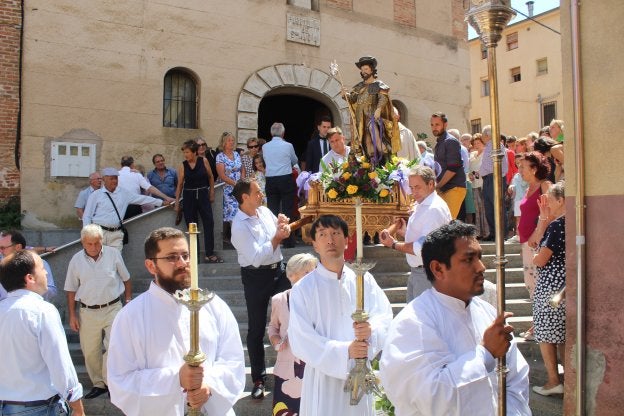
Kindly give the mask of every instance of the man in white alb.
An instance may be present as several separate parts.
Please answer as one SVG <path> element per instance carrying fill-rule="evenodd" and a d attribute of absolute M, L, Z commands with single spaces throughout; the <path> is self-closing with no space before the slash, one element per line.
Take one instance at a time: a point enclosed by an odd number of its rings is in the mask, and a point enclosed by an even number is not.
<path fill-rule="evenodd" d="M 380 351 L 384 342 L 387 328 L 392 318 L 392 310 L 388 299 L 371 274 L 367 272 L 364 277 L 364 308 L 369 316 L 368 322 L 355 324 L 351 317 L 356 305 L 356 274 L 345 265 L 344 252 L 347 244 L 348 228 L 344 220 L 334 215 L 322 215 L 312 224 L 310 234 L 313 240 L 313 247 L 320 257 L 320 262 L 315 270 L 294 285 L 290 297 L 290 315 L 288 338 L 294 355 L 306 363 L 301 396 L 300 416 L 336 415 L 369 416 L 374 415 L 372 394 L 365 394 L 357 405 L 350 405 L 350 393 L 342 389 L 356 358 L 372 358 Z"/>
<path fill-rule="evenodd" d="M 185 414 L 186 403 L 208 415 L 234 415 L 232 407 L 243 389 L 245 382 L 244 356 L 237 323 L 231 311 L 222 299 L 216 296 L 199 310 L 199 337 L 200 349 L 206 356 L 206 361 L 198 367 L 192 367 L 185 363 L 183 358 L 190 348 L 190 313 L 187 307 L 177 302 L 173 295 L 176 291 L 190 287 L 190 259 L 188 243 L 183 232 L 177 229 L 166 227 L 152 231 L 145 241 L 146 268 L 155 278 L 148 289 L 124 307 L 115 320 L 111 335 L 108 363 L 108 377 L 112 403 L 128 415 L 143 416 L 165 415 L 170 416 L 181 416 Z"/>
<path fill-rule="evenodd" d="M 512 313 L 497 314 L 496 310 L 488 303 L 478 298 L 484 291 L 484 265 L 481 260 L 482 251 L 473 225 L 453 221 L 428 235 L 423 245 L 422 255 L 427 275 L 433 286 L 405 307 L 396 317 L 390 326 L 380 363 L 380 376 L 387 395 L 395 407 L 397 416 L 443 415 L 460 416 L 490 416 L 498 413 L 497 358 L 505 356 L 508 372 L 506 378 L 506 415 L 511 416 L 529 416 L 529 367 L 513 340 L 513 327 L 504 322 Z"/>

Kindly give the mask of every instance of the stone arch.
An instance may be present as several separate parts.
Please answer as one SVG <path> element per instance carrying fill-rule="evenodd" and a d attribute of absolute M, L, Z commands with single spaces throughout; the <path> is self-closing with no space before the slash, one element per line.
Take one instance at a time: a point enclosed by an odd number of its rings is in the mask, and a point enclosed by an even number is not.
<path fill-rule="evenodd" d="M 342 97 L 340 83 L 329 74 L 323 71 L 303 65 L 289 64 L 278 64 L 264 68 L 255 72 L 247 79 L 239 96 L 237 111 L 237 137 L 239 143 L 245 143 L 248 138 L 257 136 L 258 120 L 258 111 L 260 103 L 263 97 L 275 90 L 294 91 L 318 100 L 324 103 L 330 110 L 335 121 L 339 120 L 345 136 L 350 137 L 350 121 L 347 104 Z"/>

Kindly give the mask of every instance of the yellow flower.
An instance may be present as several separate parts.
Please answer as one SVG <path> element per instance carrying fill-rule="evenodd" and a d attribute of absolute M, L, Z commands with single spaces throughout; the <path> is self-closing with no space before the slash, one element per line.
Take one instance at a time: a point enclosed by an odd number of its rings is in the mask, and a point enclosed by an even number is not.
<path fill-rule="evenodd" d="M 342 176 L 343 179 L 348 180 L 352 176 L 350 172 L 344 172 Z"/>
<path fill-rule="evenodd" d="M 349 195 L 351 195 L 355 194 L 358 190 L 358 186 L 354 185 L 350 185 L 348 186 L 347 186 L 346 190 Z"/>
<path fill-rule="evenodd" d="M 388 189 L 384 189 L 386 188 L 382 189 L 379 193 L 379 197 L 384 198 L 388 196 L 389 194 L 389 193 Z"/>
<path fill-rule="evenodd" d="M 370 163 L 366 162 L 363 162 L 361 165 L 361 167 L 365 169 L 369 169 L 371 167 Z"/>
<path fill-rule="evenodd" d="M 393 156 L 392 159 L 392 163 L 396 165 L 400 160 L 397 156 Z"/>
<path fill-rule="evenodd" d="M 341 167 L 344 170 L 348 168 L 349 166 L 349 165 L 348 161 L 347 161 L 343 163 Z"/>
<path fill-rule="evenodd" d="M 378 177 L 377 173 L 373 171 L 368 173 L 368 177 L 371 179 L 374 179 Z"/>
<path fill-rule="evenodd" d="M 337 191 L 335 189 L 331 189 L 327 192 L 327 196 L 331 199 L 335 199 L 338 195 Z"/>

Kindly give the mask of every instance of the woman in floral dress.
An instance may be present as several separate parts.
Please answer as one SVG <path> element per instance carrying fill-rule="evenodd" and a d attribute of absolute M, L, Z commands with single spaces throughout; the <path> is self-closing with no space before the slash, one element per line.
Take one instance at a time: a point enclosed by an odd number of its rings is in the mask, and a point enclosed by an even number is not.
<path fill-rule="evenodd" d="M 534 386 L 533 390 L 537 393 L 542 395 L 563 394 L 563 386 L 559 378 L 558 369 L 557 350 L 564 351 L 565 345 L 565 302 L 555 306 L 551 305 L 550 299 L 565 287 L 565 199 L 563 182 L 551 186 L 546 195 L 542 195 L 539 201 L 540 215 L 537 230 L 538 234 L 545 229 L 536 255 L 533 260 L 538 269 L 539 276 L 534 293 L 533 302 L 534 338 L 539 343 L 541 353 L 548 376 L 545 386 Z"/>
<path fill-rule="evenodd" d="M 240 178 L 245 176 L 245 170 L 240 156 L 236 150 L 236 142 L 232 133 L 224 132 L 221 138 L 220 147 L 223 151 L 216 156 L 216 165 L 218 177 L 225 185 L 223 191 L 223 233 L 224 241 L 229 242 L 231 235 L 231 223 L 238 210 L 238 204 L 234 196 L 231 194 L 234 186 Z"/>

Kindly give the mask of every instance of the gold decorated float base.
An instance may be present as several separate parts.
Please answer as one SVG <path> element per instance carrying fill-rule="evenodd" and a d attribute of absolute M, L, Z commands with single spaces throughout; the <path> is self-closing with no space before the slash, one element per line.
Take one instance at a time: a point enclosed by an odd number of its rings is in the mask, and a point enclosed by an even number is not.
<path fill-rule="evenodd" d="M 311 183 L 308 195 L 308 202 L 306 206 L 299 208 L 302 222 L 307 224 L 302 227 L 302 237 L 305 242 L 312 242 L 309 233 L 312 221 L 322 215 L 331 214 L 339 216 L 345 220 L 351 230 L 355 229 L 356 220 L 355 211 L 355 199 L 347 199 L 338 201 L 329 199 L 325 193 L 320 182 Z M 388 202 L 375 202 L 362 200 L 362 216 L 363 232 L 367 232 L 371 236 L 390 226 L 397 217 L 409 217 L 410 199 L 408 195 L 404 195 L 398 184 L 395 184 L 390 194 Z"/>

